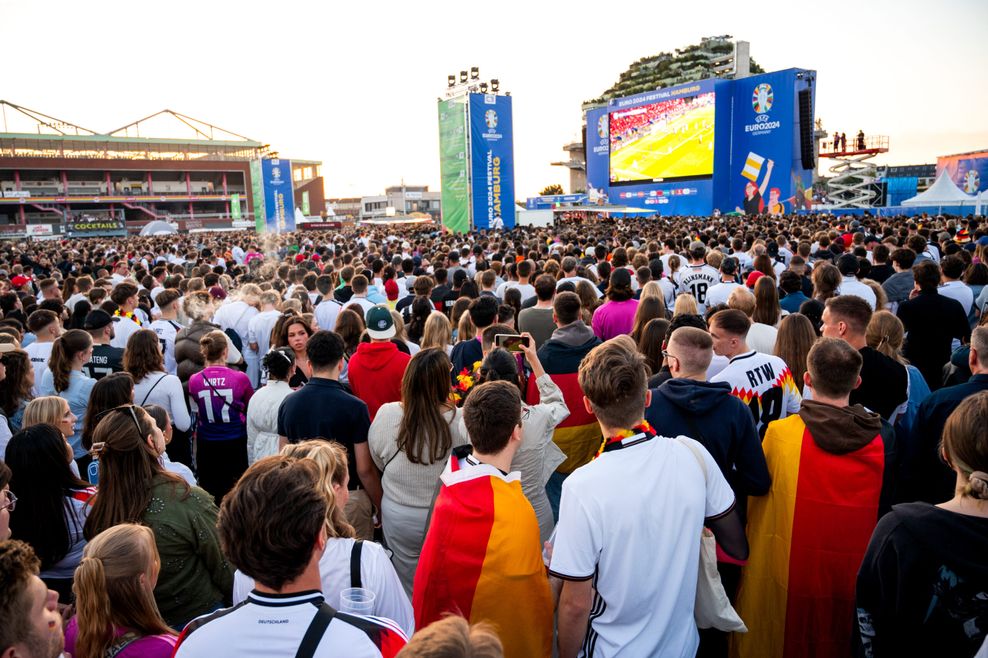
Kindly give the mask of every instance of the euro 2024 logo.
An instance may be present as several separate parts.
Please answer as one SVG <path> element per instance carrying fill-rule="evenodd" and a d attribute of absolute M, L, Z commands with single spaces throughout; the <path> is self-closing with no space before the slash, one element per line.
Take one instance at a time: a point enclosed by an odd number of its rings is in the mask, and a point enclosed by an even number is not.
<path fill-rule="evenodd" d="M 597 132 L 601 140 L 607 139 L 609 130 L 608 121 L 608 115 L 604 114 L 598 118 Z"/>
<path fill-rule="evenodd" d="M 496 111 L 492 109 L 488 109 L 485 114 L 485 122 L 490 132 L 496 129 L 498 123 L 498 119 Z"/>
<path fill-rule="evenodd" d="M 755 113 L 759 115 L 768 113 L 772 108 L 774 97 L 773 91 L 771 85 L 766 83 L 761 83 L 754 88 L 752 96 L 752 107 Z"/>

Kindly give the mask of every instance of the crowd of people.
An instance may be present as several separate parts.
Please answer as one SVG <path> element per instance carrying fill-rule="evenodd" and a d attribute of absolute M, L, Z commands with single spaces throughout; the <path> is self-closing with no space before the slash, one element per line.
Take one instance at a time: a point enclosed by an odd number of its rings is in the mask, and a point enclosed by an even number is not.
<path fill-rule="evenodd" d="M 988 655 L 988 227 L 976 218 L 847 218 L 788 216 L 584 220 L 548 227 L 452 234 L 423 227 L 259 235 L 247 232 L 0 243 L 0 655 L 45 658 L 272 656 L 531 657 Z"/>

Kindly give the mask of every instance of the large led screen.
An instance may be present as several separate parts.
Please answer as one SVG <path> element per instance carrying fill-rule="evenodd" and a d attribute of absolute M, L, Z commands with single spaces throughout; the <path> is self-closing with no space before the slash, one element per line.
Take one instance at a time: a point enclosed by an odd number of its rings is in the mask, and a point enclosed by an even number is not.
<path fill-rule="evenodd" d="M 616 185 L 702 178 L 712 176 L 714 159 L 715 92 L 707 92 L 690 97 L 678 98 L 616 111 L 609 113 L 609 167 L 611 184 Z"/>

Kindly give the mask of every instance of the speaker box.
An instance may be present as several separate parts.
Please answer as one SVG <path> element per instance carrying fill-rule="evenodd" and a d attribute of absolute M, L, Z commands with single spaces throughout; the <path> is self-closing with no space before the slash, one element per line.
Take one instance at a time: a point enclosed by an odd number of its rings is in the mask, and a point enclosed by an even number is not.
<path fill-rule="evenodd" d="M 802 169 L 812 169 L 816 166 L 814 149 L 812 99 L 812 93 L 810 89 L 805 89 L 798 92 L 798 100 L 800 139 L 800 150 Z"/>

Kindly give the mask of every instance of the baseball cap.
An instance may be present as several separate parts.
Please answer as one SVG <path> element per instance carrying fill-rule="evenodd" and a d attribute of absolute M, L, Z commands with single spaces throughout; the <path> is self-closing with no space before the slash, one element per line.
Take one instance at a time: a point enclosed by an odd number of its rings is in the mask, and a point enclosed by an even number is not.
<path fill-rule="evenodd" d="M 381 304 L 373 307 L 367 312 L 366 321 L 367 333 L 371 338 L 380 340 L 393 338 L 396 334 L 394 322 L 389 309 Z"/>
<path fill-rule="evenodd" d="M 387 297 L 389 301 L 394 301 L 398 299 L 399 293 L 399 288 L 397 283 L 394 279 L 390 279 L 384 283 L 384 289 Z"/>
<path fill-rule="evenodd" d="M 15 288 L 23 286 L 31 280 L 27 277 L 22 275 L 17 275 L 11 279 L 11 283 Z"/>
<path fill-rule="evenodd" d="M 87 314 L 85 318 L 83 328 L 86 330 L 98 330 L 112 323 L 112 318 L 107 312 L 100 309 L 96 309 Z"/>
<path fill-rule="evenodd" d="M 746 280 L 746 287 L 753 288 L 758 279 L 766 275 L 762 272 L 757 270 L 751 272 L 748 276 Z"/>

